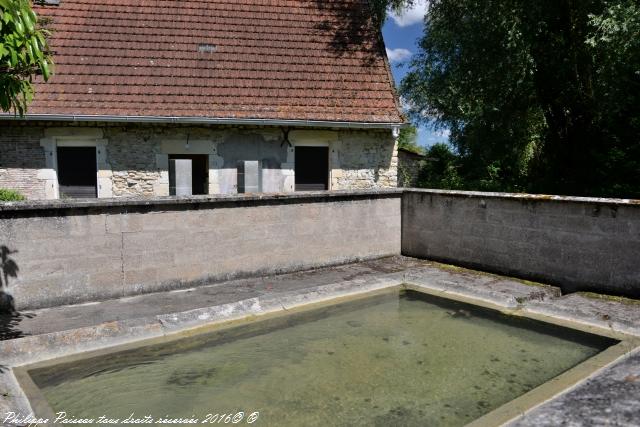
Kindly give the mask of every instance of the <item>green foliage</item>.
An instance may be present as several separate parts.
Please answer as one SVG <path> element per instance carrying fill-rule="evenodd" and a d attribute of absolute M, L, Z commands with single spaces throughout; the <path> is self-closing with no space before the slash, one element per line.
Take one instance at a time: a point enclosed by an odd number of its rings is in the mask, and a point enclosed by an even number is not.
<path fill-rule="evenodd" d="M 447 189 L 455 190 L 465 188 L 458 171 L 460 165 L 458 156 L 452 152 L 448 145 L 440 143 L 429 148 L 426 153 L 426 159 L 418 177 L 418 187 L 426 188 Z"/>
<path fill-rule="evenodd" d="M 391 10 L 400 11 L 404 8 L 412 6 L 415 2 L 415 0 L 369 0 L 369 2 L 374 20 L 381 26 L 383 25 L 386 19 L 388 11 Z"/>
<path fill-rule="evenodd" d="M 33 88 L 32 83 L 34 75 L 41 74 L 45 82 L 49 78 L 51 71 L 51 61 L 49 57 L 45 31 L 39 27 L 38 19 L 31 7 L 29 0 L 0 0 L 0 110 L 5 111 L 13 110 L 20 115 L 24 114 L 33 96 Z"/>
<path fill-rule="evenodd" d="M 0 188 L 0 201 L 22 201 L 26 199 L 23 195 L 16 191 L 7 189 Z"/>
<path fill-rule="evenodd" d="M 477 170 L 474 177 L 463 175 L 465 158 L 453 151 L 449 145 L 440 142 L 429 148 L 426 153 L 426 157 L 417 180 L 417 187 L 424 188 L 479 191 L 499 192 L 504 191 L 515 192 L 522 191 L 517 187 L 505 187 L 499 180 L 501 171 L 499 163 L 491 163 L 483 170 Z"/>
<path fill-rule="evenodd" d="M 432 0 L 428 9 L 427 24 L 409 73 L 401 84 L 401 93 L 411 107 L 410 113 L 416 122 L 435 122 L 451 129 L 451 143 L 457 153 L 455 178 L 450 173 L 426 171 L 427 182 L 466 188 L 627 197 L 640 197 L 640 9 L 637 0 L 541 0 L 534 2 L 519 0 Z"/>
<path fill-rule="evenodd" d="M 424 149 L 418 145 L 417 140 L 417 128 L 413 126 L 408 126 L 401 129 L 398 139 L 398 148 L 417 154 L 424 154 Z"/>
<path fill-rule="evenodd" d="M 640 166 L 640 4 L 634 0 L 606 1 L 600 14 L 589 14 L 589 26 L 591 30 L 587 39 L 588 52 L 593 57 L 593 88 L 594 98 L 597 105 L 597 117 L 606 149 L 599 152 L 602 165 L 597 174 L 600 193 L 612 192 L 617 195 L 640 198 L 639 184 Z"/>

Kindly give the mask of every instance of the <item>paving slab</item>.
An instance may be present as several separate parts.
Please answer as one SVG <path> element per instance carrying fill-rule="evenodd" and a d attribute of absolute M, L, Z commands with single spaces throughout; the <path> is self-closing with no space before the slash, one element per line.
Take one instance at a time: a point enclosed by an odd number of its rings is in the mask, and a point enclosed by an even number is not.
<path fill-rule="evenodd" d="M 514 427 L 532 426 L 640 426 L 640 350 L 636 350 L 551 400 L 524 414 L 509 425 Z M 552 301 L 531 301 L 522 310 L 528 313 L 548 316 L 609 330 L 613 333 L 620 333 L 640 337 L 640 301 L 587 293 L 576 293 L 557 298 Z"/>
<path fill-rule="evenodd" d="M 551 303 L 547 301 L 532 301 L 526 305 L 525 310 L 530 313 L 541 314 L 580 322 L 584 324 L 606 329 L 616 332 L 633 335 L 640 336 L 640 301 L 587 293 L 574 293 L 554 299 Z"/>
<path fill-rule="evenodd" d="M 621 361 L 593 376 L 578 386 L 562 395 L 542 405 L 508 425 L 512 427 L 576 426 L 640 426 L 640 351 L 636 351 Z"/>
<path fill-rule="evenodd" d="M 532 301 L 548 301 L 561 296 L 560 288 L 493 275 L 441 264 L 432 263 L 418 268 L 408 269 L 405 275 L 405 279 L 407 283 L 424 286 L 430 289 L 438 290 L 445 295 L 469 297 L 507 308 L 516 309 Z"/>
<path fill-rule="evenodd" d="M 230 303 L 269 294 L 301 290 L 338 282 L 362 279 L 382 274 L 401 273 L 409 269 L 429 265 L 428 261 L 398 256 L 301 272 L 216 283 L 207 286 L 175 291 L 155 293 L 98 302 L 28 311 L 0 321 L 0 339 L 16 338 L 74 329 L 110 322 L 175 313 Z"/>
<path fill-rule="evenodd" d="M 13 368 L 38 361 L 126 344 L 142 339 L 151 339 L 221 321 L 285 310 L 302 305 L 330 300 L 342 296 L 383 289 L 404 284 L 438 295 L 475 302 L 513 313 L 562 319 L 618 333 L 640 336 L 640 303 L 623 299 L 583 294 L 562 295 L 555 287 L 409 258 L 399 256 L 364 262 L 282 275 L 232 281 L 181 291 L 159 293 L 79 305 L 39 310 L 7 318 L 0 322 L 0 413 L 10 410 L 29 411 L 30 407 L 15 378 Z M 526 413 L 510 425 L 516 426 L 567 425 L 640 425 L 640 353 L 636 351 L 602 369 L 586 380 Z"/>

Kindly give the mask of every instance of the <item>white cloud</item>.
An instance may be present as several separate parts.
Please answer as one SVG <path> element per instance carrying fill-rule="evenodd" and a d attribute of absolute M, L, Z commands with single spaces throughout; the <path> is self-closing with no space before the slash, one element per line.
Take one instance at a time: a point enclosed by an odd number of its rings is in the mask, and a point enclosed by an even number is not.
<path fill-rule="evenodd" d="M 400 95 L 399 97 L 400 105 L 403 111 L 408 111 L 411 105 L 408 100 L 404 97 Z"/>
<path fill-rule="evenodd" d="M 449 139 L 451 135 L 451 130 L 449 129 L 440 129 L 436 131 L 435 130 L 434 134 L 439 137 L 447 139 Z"/>
<path fill-rule="evenodd" d="M 406 8 L 399 14 L 393 11 L 391 11 L 389 15 L 393 20 L 399 27 L 405 27 L 413 25 L 418 23 L 422 23 L 427 10 L 428 4 L 428 0 L 416 0 L 414 4 L 411 8 Z"/>
<path fill-rule="evenodd" d="M 412 56 L 412 52 L 404 48 L 390 49 L 386 48 L 386 52 L 390 62 L 394 63 L 395 62 L 400 62 L 405 60 Z"/>
<path fill-rule="evenodd" d="M 422 126 L 418 128 L 419 134 L 419 139 L 422 143 L 428 147 L 430 147 L 438 143 L 448 143 L 450 139 L 450 135 L 451 133 L 449 129 L 434 130 L 430 127 L 426 126 L 424 127 Z"/>

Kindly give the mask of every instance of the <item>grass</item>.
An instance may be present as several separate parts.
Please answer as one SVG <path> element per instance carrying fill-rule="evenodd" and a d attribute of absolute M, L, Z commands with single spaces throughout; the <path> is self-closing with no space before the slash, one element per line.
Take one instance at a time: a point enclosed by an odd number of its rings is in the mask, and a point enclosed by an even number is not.
<path fill-rule="evenodd" d="M 23 201 L 27 199 L 20 193 L 14 190 L 0 188 L 0 202 Z"/>

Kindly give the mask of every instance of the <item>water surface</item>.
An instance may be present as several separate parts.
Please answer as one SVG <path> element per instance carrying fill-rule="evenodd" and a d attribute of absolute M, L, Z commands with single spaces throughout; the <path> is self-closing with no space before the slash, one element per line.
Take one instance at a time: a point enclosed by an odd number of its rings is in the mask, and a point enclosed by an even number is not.
<path fill-rule="evenodd" d="M 528 320 L 509 317 L 491 311 L 412 292 L 395 292 L 274 319 L 263 320 L 200 336 L 53 367 L 31 371 L 32 378 L 42 390 L 54 411 L 65 411 L 71 416 L 86 418 L 108 415 L 113 418 L 125 418 L 132 413 L 155 417 L 203 417 L 209 413 L 260 412 L 256 425 L 270 426 L 361 425 L 386 426 L 453 426 L 464 425 L 553 378 L 613 344 L 610 340 Z"/>

